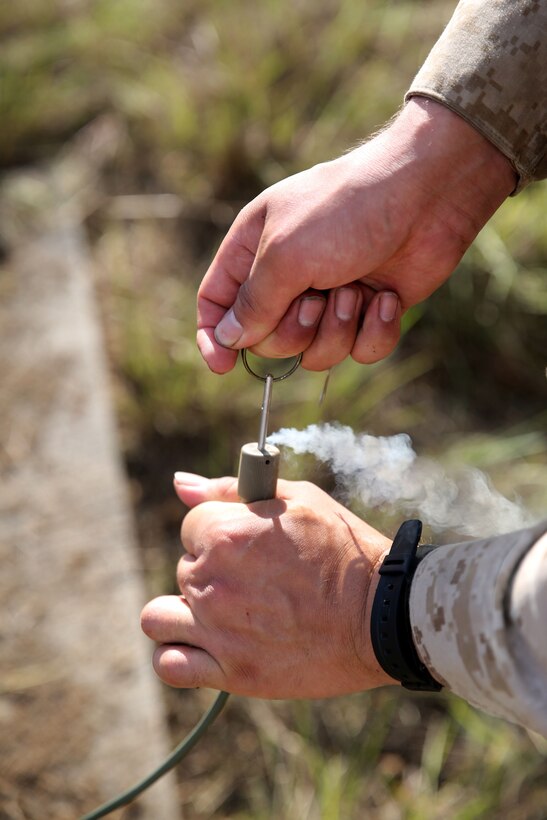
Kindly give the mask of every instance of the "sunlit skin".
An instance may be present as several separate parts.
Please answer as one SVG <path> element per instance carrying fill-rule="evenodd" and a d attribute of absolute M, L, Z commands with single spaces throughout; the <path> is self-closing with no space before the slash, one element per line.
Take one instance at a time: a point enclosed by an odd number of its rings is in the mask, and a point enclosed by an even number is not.
<path fill-rule="evenodd" d="M 370 619 L 371 594 L 376 584 L 376 567 L 390 546 L 390 541 L 309 482 L 278 481 L 278 498 L 246 505 L 238 502 L 236 478 L 211 480 L 190 475 L 187 483 L 174 484 L 180 499 L 192 508 L 183 521 L 182 540 L 186 552 L 179 562 L 177 575 L 181 596 L 163 596 L 148 603 L 141 616 L 144 632 L 161 645 L 154 655 L 154 669 L 165 682 L 178 687 L 206 686 L 246 695 L 273 698 L 323 697 L 365 689 L 391 682 L 376 663 L 367 626 Z"/>
<path fill-rule="evenodd" d="M 389 127 L 365 144 L 338 159 L 314 167 L 269 188 L 241 211 L 225 238 L 199 288 L 197 343 L 210 369 L 220 374 L 233 368 L 239 347 L 248 347 L 262 355 L 281 357 L 304 351 L 303 367 L 314 370 L 326 369 L 349 356 L 362 363 L 371 363 L 388 355 L 399 341 L 401 313 L 433 293 L 450 275 L 475 236 L 516 185 L 516 175 L 508 160 L 484 137 L 461 118 L 435 101 L 412 99 Z M 297 321 L 302 308 L 304 324 Z"/>
<path fill-rule="evenodd" d="M 506 157 L 461 118 L 432 101 L 411 101 L 388 128 L 369 142 L 337 160 L 313 168 L 269 188 L 242 211 L 228 233 L 202 283 L 198 297 L 198 346 L 211 371 L 224 374 L 234 366 L 239 348 L 248 347 L 265 356 L 284 357 L 304 350 L 303 367 L 322 371 L 349 356 L 362 363 L 375 362 L 391 352 L 399 339 L 401 314 L 428 296 L 447 279 L 480 229 L 516 185 L 516 176 Z M 182 595 L 162 597 L 146 605 L 142 617 L 143 631 L 160 644 L 153 658 L 156 671 L 165 682 L 180 687 L 208 686 L 247 695 L 276 698 L 325 697 L 394 682 L 379 669 L 370 644 L 370 614 L 379 563 L 391 542 L 312 485 L 279 481 L 278 499 L 246 506 L 237 501 L 235 479 L 209 480 L 194 476 L 175 486 L 180 499 L 191 508 L 183 523 L 182 539 L 186 552 L 179 563 L 178 580 Z"/>

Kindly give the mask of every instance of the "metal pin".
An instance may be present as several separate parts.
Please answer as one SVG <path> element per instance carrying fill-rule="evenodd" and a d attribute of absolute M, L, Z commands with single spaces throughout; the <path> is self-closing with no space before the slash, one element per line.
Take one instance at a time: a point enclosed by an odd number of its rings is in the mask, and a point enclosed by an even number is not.
<path fill-rule="evenodd" d="M 262 451 L 265 449 L 271 401 L 273 380 L 273 376 L 269 374 L 265 377 L 264 386 L 263 399 L 262 403 L 258 439 L 258 449 Z"/>

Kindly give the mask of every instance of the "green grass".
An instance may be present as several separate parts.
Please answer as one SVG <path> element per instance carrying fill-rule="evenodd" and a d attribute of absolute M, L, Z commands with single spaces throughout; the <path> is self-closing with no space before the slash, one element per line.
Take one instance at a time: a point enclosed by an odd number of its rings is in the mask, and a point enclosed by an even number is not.
<path fill-rule="evenodd" d="M 261 398 L 259 385 L 240 368 L 221 378 L 208 374 L 194 347 L 194 306 L 196 287 L 223 234 L 240 205 L 264 187 L 290 173 L 336 155 L 367 136 L 399 108 L 405 89 L 454 5 L 445 1 L 301 0 L 297 3 L 214 0 L 77 0 L 67 4 L 30 0 L 0 7 L 0 156 L 5 167 L 54 161 L 84 125 L 105 114 L 114 118 L 123 137 L 96 185 L 96 204 L 86 220 L 112 369 L 123 444 L 134 495 L 150 594 L 171 591 L 181 510 L 171 494 L 171 472 L 182 468 L 212 475 L 233 472 L 240 444 L 255 435 Z M 454 697 L 422 699 L 400 693 L 378 692 L 317 703 L 275 704 L 237 700 L 179 774 L 181 800 L 186 818 L 316 820 L 485 820 L 541 820 L 547 804 L 547 746 L 539 738 L 478 713 Z M 347 362 L 334 369 L 325 403 L 317 405 L 324 377 L 302 372 L 274 389 L 272 428 L 334 419 L 377 435 L 409 431 L 420 453 L 433 455 L 450 465 L 469 464 L 488 470 L 500 491 L 521 497 L 536 512 L 546 509 L 545 352 L 547 345 L 546 235 L 547 187 L 537 184 L 505 204 L 477 240 L 451 281 L 435 297 L 407 314 L 404 340 L 389 360 L 369 368 Z M 111 207 L 118 194 L 171 192 L 181 198 L 181 216 L 172 220 L 116 218 Z M 203 705 L 199 693 L 169 694 L 174 736 L 188 728 Z M 331 478 L 310 459 L 284 465 L 285 475 L 312 477 L 328 486 Z M 370 511 L 370 522 L 392 530 L 397 518 L 385 511 Z"/>

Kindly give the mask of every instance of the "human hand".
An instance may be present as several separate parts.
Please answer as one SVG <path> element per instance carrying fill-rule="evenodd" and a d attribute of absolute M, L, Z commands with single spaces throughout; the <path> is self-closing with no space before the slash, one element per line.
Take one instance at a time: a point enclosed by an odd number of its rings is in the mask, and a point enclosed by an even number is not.
<path fill-rule="evenodd" d="M 191 507 L 182 525 L 182 540 L 187 552 L 180 560 L 177 573 L 181 596 L 162 596 L 145 605 L 141 618 L 144 633 L 161 644 L 154 654 L 154 667 L 161 680 L 176 687 L 209 687 L 244 695 L 272 698 L 319 698 L 363 690 L 394 681 L 379 667 L 370 644 L 370 614 L 377 577 L 375 570 L 392 543 L 311 483 L 278 481 L 278 498 L 246 505 L 238 502 L 236 478 L 210 479 L 179 473 L 175 488 L 182 501 Z"/>
<path fill-rule="evenodd" d="M 313 370 L 327 369 L 350 354 L 357 362 L 372 363 L 391 353 L 399 338 L 401 313 L 430 295 L 449 277 L 474 237 L 516 185 L 515 173 L 506 157 L 466 121 L 439 103 L 414 97 L 387 129 L 354 151 L 289 178 L 266 190 L 239 213 L 205 276 L 198 293 L 198 346 L 210 369 L 221 374 L 234 366 L 239 348 L 246 347 L 263 356 L 282 357 L 305 351 L 301 366 Z"/>

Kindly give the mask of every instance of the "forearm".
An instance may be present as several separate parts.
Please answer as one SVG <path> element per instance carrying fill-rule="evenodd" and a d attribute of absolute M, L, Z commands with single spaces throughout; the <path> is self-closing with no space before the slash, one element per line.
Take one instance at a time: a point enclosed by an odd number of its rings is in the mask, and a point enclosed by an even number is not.
<path fill-rule="evenodd" d="M 434 677 L 452 691 L 485 711 L 525 726 L 547 736 L 547 644 L 545 634 L 547 619 L 547 538 L 544 525 L 505 536 L 441 547 L 427 556 L 417 569 L 410 592 L 410 616 L 416 648 L 420 657 Z"/>
<path fill-rule="evenodd" d="M 526 0 L 461 0 L 451 20 L 407 92 L 407 99 L 417 95 L 431 98 L 449 107 L 473 125 L 508 157 L 519 174 L 519 189 L 531 180 L 546 178 L 547 171 L 547 4 Z"/>

